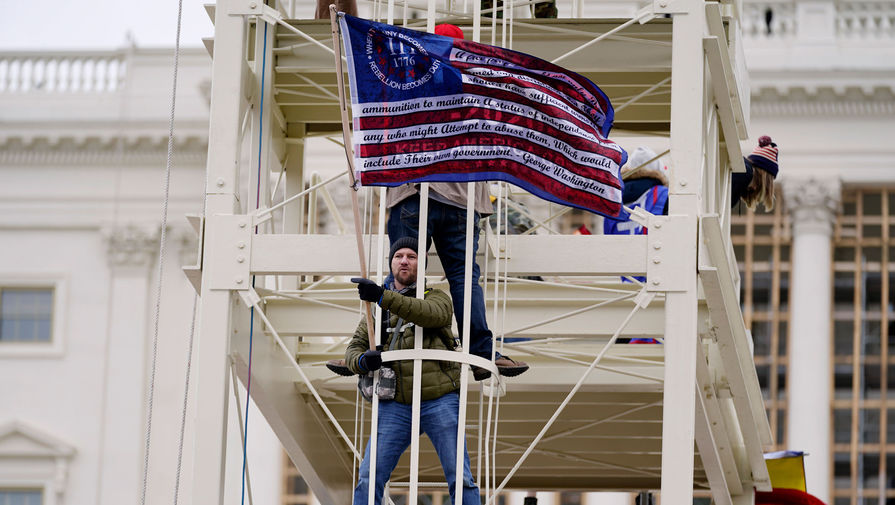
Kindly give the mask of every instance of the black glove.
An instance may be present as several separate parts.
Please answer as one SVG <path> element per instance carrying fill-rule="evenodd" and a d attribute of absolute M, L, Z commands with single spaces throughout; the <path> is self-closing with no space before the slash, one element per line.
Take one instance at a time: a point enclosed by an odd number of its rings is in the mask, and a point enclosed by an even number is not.
<path fill-rule="evenodd" d="M 381 351 L 377 350 L 369 350 L 359 357 L 358 362 L 359 367 L 368 371 L 374 371 L 380 369 L 382 365 Z"/>
<path fill-rule="evenodd" d="M 384 289 L 369 279 L 358 277 L 349 279 L 354 283 L 358 283 L 357 287 L 360 299 L 366 301 L 377 303 L 381 301 L 383 295 Z"/>

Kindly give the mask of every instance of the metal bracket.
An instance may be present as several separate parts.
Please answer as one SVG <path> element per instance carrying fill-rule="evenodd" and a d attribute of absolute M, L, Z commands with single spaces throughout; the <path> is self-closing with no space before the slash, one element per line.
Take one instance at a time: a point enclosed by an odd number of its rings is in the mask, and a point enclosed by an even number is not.
<path fill-rule="evenodd" d="M 197 234 L 198 239 L 196 264 L 192 265 L 188 265 L 181 267 L 184 273 L 193 286 L 197 293 L 201 293 L 202 266 L 204 239 L 204 217 L 196 214 L 187 214 L 186 217 L 191 226 Z"/>
<path fill-rule="evenodd" d="M 687 265 L 681 264 L 680 258 L 695 258 L 696 240 L 696 220 L 684 215 L 656 216 L 651 215 L 648 224 L 647 290 L 654 292 L 665 292 L 684 291 L 689 276 L 696 276 L 695 263 L 689 269 Z M 688 249 L 694 249 L 693 254 L 679 254 Z"/>
<path fill-rule="evenodd" d="M 228 14 L 232 16 L 246 16 L 257 17 L 272 24 L 276 24 L 283 19 L 282 14 L 275 9 L 266 5 L 260 0 L 252 0 L 236 6 Z"/>
<path fill-rule="evenodd" d="M 264 223 L 272 219 L 274 213 L 270 212 L 266 212 L 266 213 L 259 215 L 256 213 L 252 215 L 252 226 L 259 226 Z"/>
<path fill-rule="evenodd" d="M 205 265 L 206 275 L 211 275 L 209 286 L 211 290 L 247 290 L 251 287 L 250 264 L 252 233 L 251 216 L 245 215 L 214 215 L 206 219 L 206 235 L 208 246 L 213 253 L 208 257 L 212 260 L 209 265 Z"/>
<path fill-rule="evenodd" d="M 489 251 L 492 258 L 501 259 L 505 259 L 510 258 L 510 246 L 508 240 L 500 241 L 500 236 L 494 233 L 490 227 L 485 227 L 486 232 L 485 234 L 487 250 L 486 255 Z"/>
<path fill-rule="evenodd" d="M 625 207 L 625 211 L 629 213 L 631 220 L 644 227 L 648 227 L 650 218 L 655 217 L 653 214 L 647 211 L 641 207 L 635 207 L 631 208 Z"/>
<path fill-rule="evenodd" d="M 257 292 L 253 288 L 249 288 L 244 290 L 239 291 L 238 293 L 241 299 L 247 308 L 252 308 L 261 301 L 261 299 Z"/>
<path fill-rule="evenodd" d="M 683 0 L 653 0 L 652 5 L 652 10 L 653 14 L 685 14 L 688 12 L 687 7 L 687 3 Z"/>
<path fill-rule="evenodd" d="M 646 309 L 654 299 L 656 294 L 655 292 L 651 292 L 644 288 L 637 294 L 633 300 L 636 305 L 642 309 Z"/>

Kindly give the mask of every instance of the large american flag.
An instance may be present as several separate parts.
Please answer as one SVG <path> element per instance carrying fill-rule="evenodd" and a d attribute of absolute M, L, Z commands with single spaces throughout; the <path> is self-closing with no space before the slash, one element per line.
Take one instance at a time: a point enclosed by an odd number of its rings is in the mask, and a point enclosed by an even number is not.
<path fill-rule="evenodd" d="M 627 160 L 627 152 L 607 138 L 615 114 L 608 98 L 595 84 L 580 75 L 529 55 L 498 47 L 411 30 L 340 14 L 341 31 L 346 49 L 352 103 L 356 172 L 361 185 L 395 186 L 410 182 L 452 182 L 494 180 L 508 181 L 544 199 L 610 216 L 619 215 L 622 185 L 618 170 Z"/>

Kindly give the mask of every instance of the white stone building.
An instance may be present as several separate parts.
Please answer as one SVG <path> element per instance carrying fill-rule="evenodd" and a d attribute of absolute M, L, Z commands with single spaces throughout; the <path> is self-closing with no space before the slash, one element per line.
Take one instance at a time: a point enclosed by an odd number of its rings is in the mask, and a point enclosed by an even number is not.
<path fill-rule="evenodd" d="M 139 503 L 143 487 L 149 397 L 154 355 L 156 359 L 151 434 L 146 487 L 148 504 L 173 502 L 194 293 L 180 266 L 196 262 L 196 238 L 184 215 L 201 213 L 208 129 L 209 56 L 204 49 L 183 50 L 180 59 L 177 103 L 161 302 L 157 312 L 158 265 L 170 117 L 173 51 L 130 48 L 116 51 L 3 53 L 0 60 L 3 75 L 0 96 L 0 206 L 3 210 L 0 226 L 0 295 L 3 305 L 3 336 L 0 345 L 0 404 L 0 504 Z M 264 454 L 264 423 L 250 424 L 250 436 L 262 462 L 257 464 L 255 497 L 271 504 L 279 491 L 280 451 Z M 189 493 L 192 450 L 186 445 L 179 494 Z M 234 450 L 233 494 L 239 497 L 239 451 Z M 187 445 L 193 429 L 187 416 Z M 238 430 L 230 447 L 240 446 Z"/>

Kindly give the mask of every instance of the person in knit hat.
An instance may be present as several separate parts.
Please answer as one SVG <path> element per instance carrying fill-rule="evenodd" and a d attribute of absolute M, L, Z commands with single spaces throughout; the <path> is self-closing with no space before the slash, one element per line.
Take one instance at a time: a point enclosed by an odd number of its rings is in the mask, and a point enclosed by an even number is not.
<path fill-rule="evenodd" d="M 420 396 L 419 430 L 429 437 L 441 462 L 452 503 L 454 502 L 457 457 L 463 457 L 462 492 L 464 504 L 481 505 L 479 490 L 471 473 L 468 453 L 464 446 L 462 454 L 458 454 L 457 447 L 459 405 L 460 363 L 453 361 L 422 360 L 419 384 L 414 382 L 414 360 L 402 360 L 383 363 L 382 352 L 415 348 L 416 325 L 422 328 L 422 348 L 443 351 L 456 351 L 455 342 L 451 328 L 452 304 L 449 295 L 437 289 L 427 289 L 422 299 L 415 297 L 417 278 L 417 238 L 403 237 L 391 243 L 388 262 L 394 279 L 381 286 L 366 278 L 351 278 L 357 285 L 359 299 L 380 305 L 382 309 L 382 330 L 376 335 L 377 347 L 370 350 L 366 319 L 362 319 L 346 349 L 344 363 L 353 374 L 366 375 L 381 368 L 393 374 L 395 384 L 390 395 L 379 391 L 370 394 L 379 394 L 376 463 L 377 468 L 374 485 L 374 505 L 380 505 L 385 485 L 401 456 L 411 443 L 413 389 L 418 388 Z M 355 505 L 367 505 L 370 482 L 371 451 L 369 441 L 359 471 L 353 501 Z"/>
<path fill-rule="evenodd" d="M 774 182 L 779 170 L 778 161 L 778 147 L 769 136 L 761 136 L 758 140 L 758 145 L 749 156 L 744 158 L 746 173 L 734 173 L 732 177 L 731 192 L 731 206 L 735 207 L 741 200 L 749 208 L 754 210 L 759 202 L 768 211 L 772 210 L 775 203 Z"/>
<path fill-rule="evenodd" d="M 380 286 L 371 280 L 364 278 L 352 278 L 351 282 L 357 283 L 358 294 L 361 299 L 377 303 L 381 303 L 384 291 L 390 289 L 400 292 L 409 296 L 415 296 L 415 291 L 411 290 L 409 286 L 415 286 L 418 243 L 417 239 L 412 237 L 404 237 L 392 243 L 388 254 L 390 274 L 387 278 L 384 286 Z M 326 363 L 327 368 L 338 375 L 347 376 L 352 376 L 356 373 L 351 370 L 344 359 L 333 359 Z M 408 278 L 409 260 L 413 260 L 413 280 Z M 383 334 L 387 329 L 388 316 L 383 316 Z M 395 261 L 395 257 L 399 250 L 401 259 L 406 261 Z M 398 272 L 394 272 L 397 267 Z"/>
<path fill-rule="evenodd" d="M 413 253 L 418 253 L 418 242 L 416 238 L 412 237 L 402 237 L 391 244 L 389 252 L 389 268 L 393 276 L 395 274 L 392 263 L 396 253 L 401 249 L 407 248 L 413 251 Z"/>

